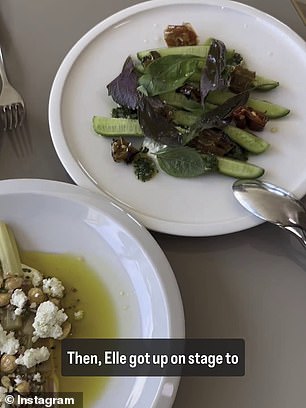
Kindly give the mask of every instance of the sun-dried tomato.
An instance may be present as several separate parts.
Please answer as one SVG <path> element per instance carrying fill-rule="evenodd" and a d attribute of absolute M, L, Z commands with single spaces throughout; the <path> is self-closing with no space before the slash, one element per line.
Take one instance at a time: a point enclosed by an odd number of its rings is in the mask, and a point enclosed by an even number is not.
<path fill-rule="evenodd" d="M 222 130 L 213 128 L 209 129 L 205 129 L 201 131 L 200 135 L 193 139 L 188 145 L 189 146 L 194 148 L 198 151 L 204 154 L 214 154 L 218 156 L 224 156 L 231 151 L 234 146 L 234 144 L 229 138 Z"/>
<path fill-rule="evenodd" d="M 184 23 L 181 25 L 168 25 L 164 32 L 164 37 L 165 41 L 169 47 L 185 46 L 196 45 L 198 44 L 198 37 L 196 33 L 190 23 Z"/>
<path fill-rule="evenodd" d="M 231 74 L 229 88 L 232 92 L 237 93 L 243 92 L 250 89 L 251 88 L 256 76 L 255 72 L 247 69 L 240 66 L 237 66 Z"/>
<path fill-rule="evenodd" d="M 233 115 L 233 119 L 237 127 L 242 129 L 249 128 L 250 130 L 259 131 L 263 130 L 268 120 L 266 115 L 253 109 L 245 106 L 241 106 L 234 110 Z"/>
<path fill-rule="evenodd" d="M 111 147 L 111 151 L 112 157 L 115 162 L 126 162 L 127 164 L 131 162 L 135 156 L 139 151 L 139 150 L 134 147 L 131 142 L 130 142 L 126 140 L 122 137 L 118 138 L 120 139 L 114 139 L 112 142 Z"/>

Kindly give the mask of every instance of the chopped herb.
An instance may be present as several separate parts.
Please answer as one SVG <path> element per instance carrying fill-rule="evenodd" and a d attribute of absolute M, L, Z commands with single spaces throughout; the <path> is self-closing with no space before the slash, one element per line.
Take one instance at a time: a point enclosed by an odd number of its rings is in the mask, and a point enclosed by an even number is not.
<path fill-rule="evenodd" d="M 156 175 L 158 171 L 154 160 L 145 152 L 141 152 L 136 155 L 136 156 L 133 161 L 134 170 L 136 177 L 140 180 L 144 182 L 148 181 Z"/>
<path fill-rule="evenodd" d="M 136 109 L 132 109 L 122 106 L 118 106 L 120 107 L 113 108 L 112 111 L 112 117 L 115 118 L 123 118 L 136 119 L 138 118 L 138 114 Z"/>

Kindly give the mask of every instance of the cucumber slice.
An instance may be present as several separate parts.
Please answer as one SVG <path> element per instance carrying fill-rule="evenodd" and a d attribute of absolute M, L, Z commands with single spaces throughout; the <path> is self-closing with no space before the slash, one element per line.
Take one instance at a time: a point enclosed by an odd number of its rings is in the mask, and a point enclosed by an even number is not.
<path fill-rule="evenodd" d="M 204 108 L 205 112 L 211 111 L 212 110 L 216 108 L 217 108 L 218 105 L 213 104 L 206 101 L 205 100 Z"/>
<path fill-rule="evenodd" d="M 203 44 L 209 46 L 211 46 L 213 39 L 213 37 L 208 37 L 204 42 Z"/>
<path fill-rule="evenodd" d="M 149 56 L 152 51 L 159 53 L 161 57 L 172 55 L 191 55 L 200 57 L 206 59 L 210 48 L 210 43 L 209 45 L 205 44 L 198 45 L 188 46 L 170 47 L 156 48 L 137 52 L 137 58 L 141 61 L 148 56 Z M 229 48 L 226 52 L 226 58 L 229 59 L 233 57 L 235 50 Z"/>
<path fill-rule="evenodd" d="M 252 179 L 260 177 L 264 174 L 264 169 L 258 166 L 248 163 L 233 159 L 222 157 L 218 157 L 218 166 L 219 172 L 225 175 L 233 177 L 240 179 Z"/>
<path fill-rule="evenodd" d="M 279 82 L 276 81 L 265 77 L 256 75 L 256 76 L 253 82 L 253 86 L 259 91 L 268 91 L 273 89 L 279 86 Z"/>
<path fill-rule="evenodd" d="M 275 119 L 283 117 L 289 114 L 291 110 L 287 108 L 277 104 L 272 103 L 267 101 L 251 98 L 249 98 L 247 105 L 257 111 L 264 113 L 267 117 L 271 119 Z"/>
<path fill-rule="evenodd" d="M 94 116 L 92 120 L 93 126 L 94 131 L 99 134 L 105 136 L 109 137 L 128 136 L 135 136 L 142 137 L 143 133 L 141 128 L 137 119 L 113 118 L 104 117 L 100 116 Z"/>
<path fill-rule="evenodd" d="M 290 110 L 283 106 L 259 99 L 249 98 L 247 105 L 248 106 L 256 110 L 265 114 L 268 118 L 273 119 L 280 118 L 285 116 L 289 114 Z M 229 91 L 213 91 L 208 94 L 207 99 L 206 97 L 207 102 L 214 104 L 219 105 L 223 104 L 226 100 L 235 95 L 235 94 Z"/>
<path fill-rule="evenodd" d="M 176 108 L 183 109 L 189 111 L 198 111 L 202 109 L 202 108 L 201 104 L 191 99 L 188 99 L 187 97 L 180 93 L 173 92 L 169 92 L 169 93 L 162 94 L 160 97 L 164 102 Z"/>
<path fill-rule="evenodd" d="M 256 135 L 252 133 L 236 127 L 228 125 L 223 130 L 229 137 L 231 139 L 245 149 L 252 153 L 257 154 L 263 153 L 270 146 L 268 142 Z"/>
<path fill-rule="evenodd" d="M 135 65 L 135 68 L 136 72 L 140 73 L 138 74 L 143 74 L 145 69 L 143 65 L 140 63 L 139 63 Z"/>
<path fill-rule="evenodd" d="M 195 45 L 193 46 L 168 47 L 158 48 L 141 51 L 140 50 L 137 54 L 137 58 L 141 61 L 151 53 L 152 51 L 157 52 L 163 57 L 163 56 L 172 55 L 193 55 L 205 58 L 207 57 L 209 50 L 209 46 L 207 45 Z"/>
<path fill-rule="evenodd" d="M 173 112 L 173 122 L 177 125 L 185 127 L 190 127 L 200 118 L 203 113 L 203 111 L 202 110 L 197 112 L 196 111 L 192 112 L 180 111 L 179 110 Z"/>

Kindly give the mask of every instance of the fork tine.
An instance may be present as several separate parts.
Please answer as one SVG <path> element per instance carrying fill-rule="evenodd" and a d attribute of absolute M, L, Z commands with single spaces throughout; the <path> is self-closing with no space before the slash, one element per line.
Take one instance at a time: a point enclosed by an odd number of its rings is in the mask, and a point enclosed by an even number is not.
<path fill-rule="evenodd" d="M 11 131 L 14 127 L 14 114 L 13 110 L 14 110 L 12 105 L 11 105 L 9 106 L 8 107 L 9 116 L 10 124 L 10 129 Z"/>
<path fill-rule="evenodd" d="M 5 124 L 4 117 L 3 108 L 1 105 L 0 109 L 1 107 L 0 112 L 0 117 L 1 123 L 0 121 L 1 125 L 1 130 L 5 130 Z"/>
<path fill-rule="evenodd" d="M 12 129 L 15 129 L 16 127 L 17 122 L 16 121 L 16 110 L 14 105 L 15 104 L 11 105 L 10 109 L 11 115 L 11 119 Z"/>
<path fill-rule="evenodd" d="M 11 130 L 12 128 L 12 118 L 10 110 L 10 106 L 6 106 L 5 109 L 6 118 L 7 122 L 7 130 Z"/>
<path fill-rule="evenodd" d="M 6 130 L 12 130 L 13 128 L 13 119 L 12 110 L 11 106 L 5 106 L 4 111 L 5 111 L 7 127 L 6 126 Z"/>
<path fill-rule="evenodd" d="M 17 155 L 20 156 L 20 152 L 25 152 L 22 146 L 23 144 L 26 148 L 30 139 L 29 137 L 29 133 L 23 129 L 23 124 L 25 117 L 25 108 L 23 99 L 16 89 L 12 86 L 7 77 L 4 64 L 2 50 L 0 44 L 0 76 L 2 84 L 2 88 L 0 94 L 0 130 L 3 130 L 11 140 L 12 145 L 16 144 L 14 149 Z M 19 154 L 17 151 L 17 147 L 19 147 Z M 32 150 L 31 144 L 29 149 Z"/>
<path fill-rule="evenodd" d="M 0 113 L 1 117 L 1 126 L 4 131 L 16 129 L 17 127 L 21 127 L 24 121 L 25 115 L 25 110 L 23 105 L 19 103 L 15 103 L 10 106 L 2 106 L 1 109 Z"/>
<path fill-rule="evenodd" d="M 12 107 L 13 126 L 14 130 L 15 129 L 19 126 L 18 108 L 17 104 L 13 104 Z"/>
<path fill-rule="evenodd" d="M 22 126 L 23 122 L 24 122 L 25 114 L 25 109 L 23 104 L 19 103 L 17 103 L 16 105 L 15 103 L 17 115 L 17 126 Z"/>
<path fill-rule="evenodd" d="M 10 134 L 6 133 L 8 137 L 10 143 L 16 155 L 19 159 L 23 157 L 24 155 L 23 147 L 22 146 L 19 133 L 19 129 L 18 128 L 11 132 L 15 134 Z"/>
<path fill-rule="evenodd" d="M 20 126 L 13 130 L 14 131 L 9 131 L 5 132 L 7 138 L 8 138 L 11 145 L 15 153 L 18 158 L 23 159 L 28 156 L 32 154 L 33 150 L 33 148 L 30 134 L 26 122 L 24 126 Z"/>
<path fill-rule="evenodd" d="M 6 107 L 4 106 L 2 106 L 1 111 L 1 120 L 3 123 L 3 129 L 5 132 L 8 128 L 8 119 L 6 111 Z"/>

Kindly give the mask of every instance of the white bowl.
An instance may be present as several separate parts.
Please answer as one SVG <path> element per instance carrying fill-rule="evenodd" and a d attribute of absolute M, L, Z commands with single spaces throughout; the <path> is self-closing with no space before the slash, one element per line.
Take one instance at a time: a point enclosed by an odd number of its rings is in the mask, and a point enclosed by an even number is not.
<path fill-rule="evenodd" d="M 146 338 L 184 338 L 184 318 L 182 304 L 177 284 L 168 261 L 157 244 L 148 232 L 128 214 L 101 196 L 76 186 L 53 181 L 24 179 L 0 181 L 0 219 L 11 225 L 21 249 L 49 252 L 65 253 L 70 252 L 84 257 L 87 262 L 100 276 L 114 301 L 119 327 L 119 337 Z M 112 378 L 95 406 L 100 407 L 125 408 L 133 398 L 135 408 L 154 407 L 157 400 L 159 408 L 167 408 L 172 405 L 179 382 L 178 378 L 123 378 Z M 128 306 L 120 292 L 130 294 Z"/>

